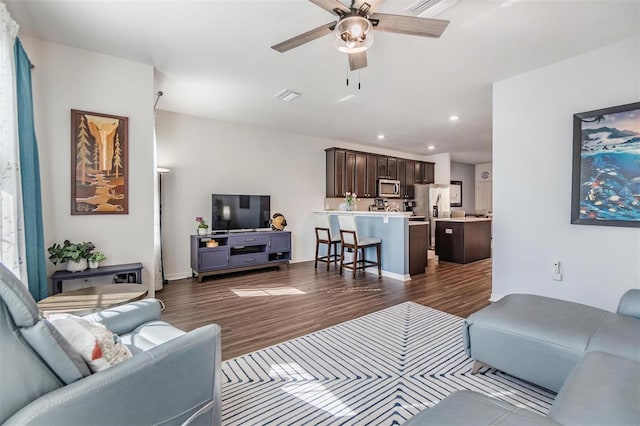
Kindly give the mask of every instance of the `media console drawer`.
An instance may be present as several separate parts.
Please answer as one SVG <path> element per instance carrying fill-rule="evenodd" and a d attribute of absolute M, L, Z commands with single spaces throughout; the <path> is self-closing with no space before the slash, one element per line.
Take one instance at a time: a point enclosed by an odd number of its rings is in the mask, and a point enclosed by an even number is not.
<path fill-rule="evenodd" d="M 237 255 L 229 257 L 229 267 L 233 268 L 236 267 L 266 263 L 268 259 L 267 253 L 262 252 L 260 253 L 256 253 Z"/>
<path fill-rule="evenodd" d="M 269 241 L 270 236 L 268 235 L 255 233 L 250 235 L 230 235 L 227 243 L 231 246 L 237 246 L 260 245 L 267 245 Z"/>

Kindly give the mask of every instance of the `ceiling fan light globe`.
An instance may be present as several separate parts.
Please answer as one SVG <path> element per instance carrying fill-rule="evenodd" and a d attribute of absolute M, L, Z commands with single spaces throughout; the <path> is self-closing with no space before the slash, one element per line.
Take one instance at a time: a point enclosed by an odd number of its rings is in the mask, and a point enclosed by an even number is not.
<path fill-rule="evenodd" d="M 341 52 L 349 54 L 354 53 L 358 53 L 366 50 L 372 45 L 373 41 L 373 33 L 369 33 L 368 35 L 364 34 L 363 33 L 362 37 L 356 38 L 345 36 L 336 37 L 334 44 L 335 48 Z"/>
<path fill-rule="evenodd" d="M 371 31 L 373 26 L 369 20 L 361 16 L 349 16 L 341 19 L 336 25 L 334 32 L 336 38 L 344 38 L 344 37 L 360 39 L 364 40 Z"/>

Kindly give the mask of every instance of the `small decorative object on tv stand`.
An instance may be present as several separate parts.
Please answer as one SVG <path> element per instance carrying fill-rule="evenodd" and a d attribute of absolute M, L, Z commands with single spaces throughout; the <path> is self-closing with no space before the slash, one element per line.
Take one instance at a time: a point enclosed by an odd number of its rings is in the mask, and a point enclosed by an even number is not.
<path fill-rule="evenodd" d="M 291 256 L 291 233 L 287 231 L 244 231 L 220 233 L 216 230 L 214 234 L 205 236 L 191 235 L 191 266 L 194 278 L 196 274 L 200 283 L 206 276 L 246 270 L 265 268 L 276 266 L 283 264 L 288 267 Z M 218 246 L 209 246 L 213 240 Z"/>

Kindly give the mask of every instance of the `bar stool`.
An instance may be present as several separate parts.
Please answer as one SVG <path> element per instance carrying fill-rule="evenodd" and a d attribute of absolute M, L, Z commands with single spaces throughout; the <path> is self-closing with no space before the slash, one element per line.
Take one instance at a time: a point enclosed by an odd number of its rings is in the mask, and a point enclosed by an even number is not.
<path fill-rule="evenodd" d="M 381 276 L 381 239 L 370 237 L 360 237 L 357 230 L 357 223 L 354 216 L 350 215 L 340 215 L 338 218 L 340 230 L 341 242 L 340 267 L 340 275 L 344 268 L 353 270 L 352 276 L 355 280 L 357 270 L 364 270 L 368 267 L 377 266 L 378 270 L 378 275 Z M 365 254 L 365 248 L 376 246 L 376 261 L 367 260 Z M 345 262 L 345 249 L 353 248 L 353 262 Z"/>
<path fill-rule="evenodd" d="M 338 263 L 340 258 L 338 251 L 338 244 L 340 244 L 340 240 L 339 236 L 332 236 L 329 215 L 322 213 L 314 213 L 314 220 L 316 240 L 315 255 L 315 262 L 314 266 L 317 270 L 318 261 L 326 262 L 328 271 L 331 263 Z M 327 245 L 327 256 L 319 256 L 319 252 L 320 244 L 324 244 Z"/>

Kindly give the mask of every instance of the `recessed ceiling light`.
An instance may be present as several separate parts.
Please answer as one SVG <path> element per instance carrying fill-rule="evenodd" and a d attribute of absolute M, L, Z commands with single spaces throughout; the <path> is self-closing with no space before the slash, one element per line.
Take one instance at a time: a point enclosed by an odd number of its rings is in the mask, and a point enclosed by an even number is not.
<path fill-rule="evenodd" d="M 383 134 L 378 134 L 377 137 L 377 139 L 381 140 L 385 139 L 385 135 Z"/>
<path fill-rule="evenodd" d="M 428 145 L 427 148 L 429 150 L 434 150 L 435 148 L 435 146 L 433 145 Z"/>
<path fill-rule="evenodd" d="M 449 118 L 450 121 L 455 121 L 459 120 L 460 117 L 456 115 L 451 115 Z"/>

